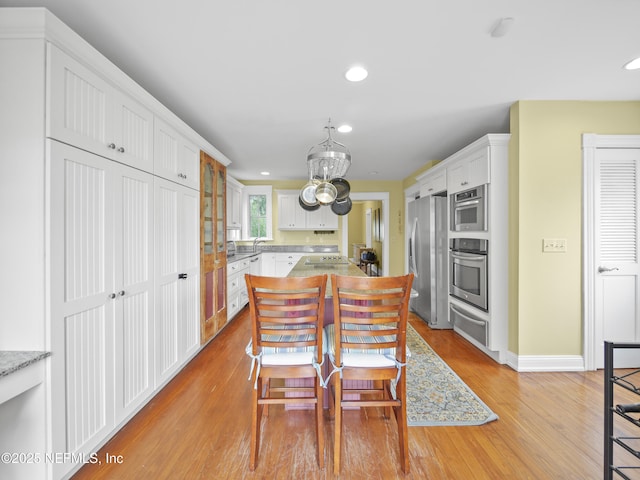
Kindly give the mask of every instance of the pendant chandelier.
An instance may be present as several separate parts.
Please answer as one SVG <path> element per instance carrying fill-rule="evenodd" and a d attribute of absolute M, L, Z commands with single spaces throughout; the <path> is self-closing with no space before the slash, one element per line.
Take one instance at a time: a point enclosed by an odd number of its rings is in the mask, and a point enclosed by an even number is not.
<path fill-rule="evenodd" d="M 346 179 L 344 178 L 351 164 L 351 156 L 347 147 L 331 138 L 333 127 L 329 118 L 326 128 L 328 135 L 324 141 L 312 147 L 307 154 L 308 181 L 301 190 L 299 200 L 301 207 L 309 211 L 317 210 L 321 206 L 331 206 L 333 212 L 339 215 L 347 215 L 351 209 L 352 204 L 349 197 L 350 186 Z"/>

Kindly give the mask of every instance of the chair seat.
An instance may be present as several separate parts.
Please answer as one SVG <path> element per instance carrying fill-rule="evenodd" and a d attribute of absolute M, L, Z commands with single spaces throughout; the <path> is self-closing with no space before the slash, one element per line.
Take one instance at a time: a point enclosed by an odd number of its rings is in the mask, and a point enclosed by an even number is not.
<path fill-rule="evenodd" d="M 350 367 L 387 367 L 396 366 L 395 359 L 394 361 L 396 348 L 365 349 L 343 348 L 341 356 L 343 366 Z M 335 327 L 333 323 L 324 328 L 325 339 L 327 338 L 327 352 L 332 362 L 335 362 Z M 362 330 L 383 330 L 386 328 L 382 325 L 353 325 L 353 327 Z M 394 341 L 394 336 L 380 336 L 375 338 L 378 343 Z M 411 353 L 407 345 L 406 350 L 406 356 L 410 357 Z M 345 339 L 351 340 L 348 334 Z"/>
<path fill-rule="evenodd" d="M 316 346 L 307 346 L 305 347 L 262 347 L 261 365 L 312 365 L 316 360 Z M 264 335 L 263 341 L 280 341 L 289 336 L 286 335 Z M 323 328 L 322 354 L 318 361 L 322 363 L 322 358 L 327 352 L 327 340 L 326 333 Z M 251 339 L 245 349 L 245 353 L 251 357 L 253 344 Z M 308 335 L 307 338 L 312 339 L 314 335 Z"/>

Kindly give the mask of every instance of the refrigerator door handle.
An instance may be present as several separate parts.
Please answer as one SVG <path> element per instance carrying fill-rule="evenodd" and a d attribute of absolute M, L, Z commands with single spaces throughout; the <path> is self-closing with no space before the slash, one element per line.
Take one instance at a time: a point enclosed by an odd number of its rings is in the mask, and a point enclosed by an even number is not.
<path fill-rule="evenodd" d="M 409 254 L 410 258 L 410 267 L 413 272 L 415 277 L 418 277 L 418 273 L 416 264 L 415 251 L 415 245 L 416 233 L 418 225 L 418 218 L 415 216 L 410 240 L 410 250 Z"/>

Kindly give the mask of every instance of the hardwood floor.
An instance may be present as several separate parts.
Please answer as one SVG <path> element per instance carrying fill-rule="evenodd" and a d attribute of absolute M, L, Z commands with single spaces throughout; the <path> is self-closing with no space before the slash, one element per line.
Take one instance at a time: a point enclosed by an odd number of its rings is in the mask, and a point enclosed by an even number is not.
<path fill-rule="evenodd" d="M 344 443 L 341 478 L 346 479 L 557 479 L 599 479 L 603 477 L 603 372 L 569 373 L 518 373 L 493 361 L 452 331 L 431 330 L 414 316 L 410 322 L 435 350 L 498 416 L 499 420 L 478 427 L 409 427 L 410 474 L 404 475 L 400 469 L 395 420 L 384 420 L 379 410 L 347 411 L 344 415 Z M 314 420 L 312 411 L 283 410 L 280 406 L 271 408 L 263 426 L 263 437 L 256 471 L 249 472 L 251 382 L 247 381 L 251 361 L 243 352 L 249 337 L 248 311 L 246 307 L 200 354 L 99 452 L 100 465 L 85 465 L 73 479 L 334 479 L 332 457 L 333 421 L 327 418 L 325 424 L 326 448 L 324 470 L 318 468 L 315 456 Z M 121 463 L 106 463 L 106 453 L 121 458 Z"/>

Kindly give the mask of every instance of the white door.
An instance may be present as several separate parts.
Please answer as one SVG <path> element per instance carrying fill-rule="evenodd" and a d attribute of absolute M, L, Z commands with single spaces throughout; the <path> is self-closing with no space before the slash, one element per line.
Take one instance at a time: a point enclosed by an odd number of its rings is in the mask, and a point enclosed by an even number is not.
<path fill-rule="evenodd" d="M 48 141 L 50 169 L 51 239 L 51 292 L 52 408 L 53 414 L 52 452 L 93 452 L 101 440 L 112 430 L 114 423 L 113 385 L 114 313 L 117 301 L 113 279 L 113 207 L 112 196 L 114 173 L 114 162 L 55 141 Z M 69 464 L 53 466 L 56 476 L 61 476 L 69 470 Z"/>
<path fill-rule="evenodd" d="M 592 193 L 585 189 L 587 209 L 592 198 L 592 212 L 587 217 L 587 223 L 592 222 L 591 243 L 587 232 L 585 248 L 585 275 L 587 279 L 585 293 L 585 339 L 589 338 L 589 330 L 593 333 L 591 346 L 585 340 L 585 359 L 587 369 L 604 368 L 604 341 L 621 342 L 640 342 L 640 325 L 639 238 L 639 204 L 640 144 L 635 148 L 625 142 L 620 146 L 626 148 L 613 148 L 605 141 L 607 148 L 595 147 L 592 153 Z M 640 359 L 635 350 L 617 350 L 614 359 L 615 367 L 640 367 Z M 589 324 L 589 317 L 593 317 L 593 329 Z"/>
<path fill-rule="evenodd" d="M 151 175 L 123 165 L 116 165 L 116 174 L 112 192 L 114 199 L 114 271 L 116 300 L 115 331 L 115 368 L 116 420 L 120 421 L 135 410 L 149 395 L 153 389 L 152 361 L 153 308 L 153 179 Z"/>

